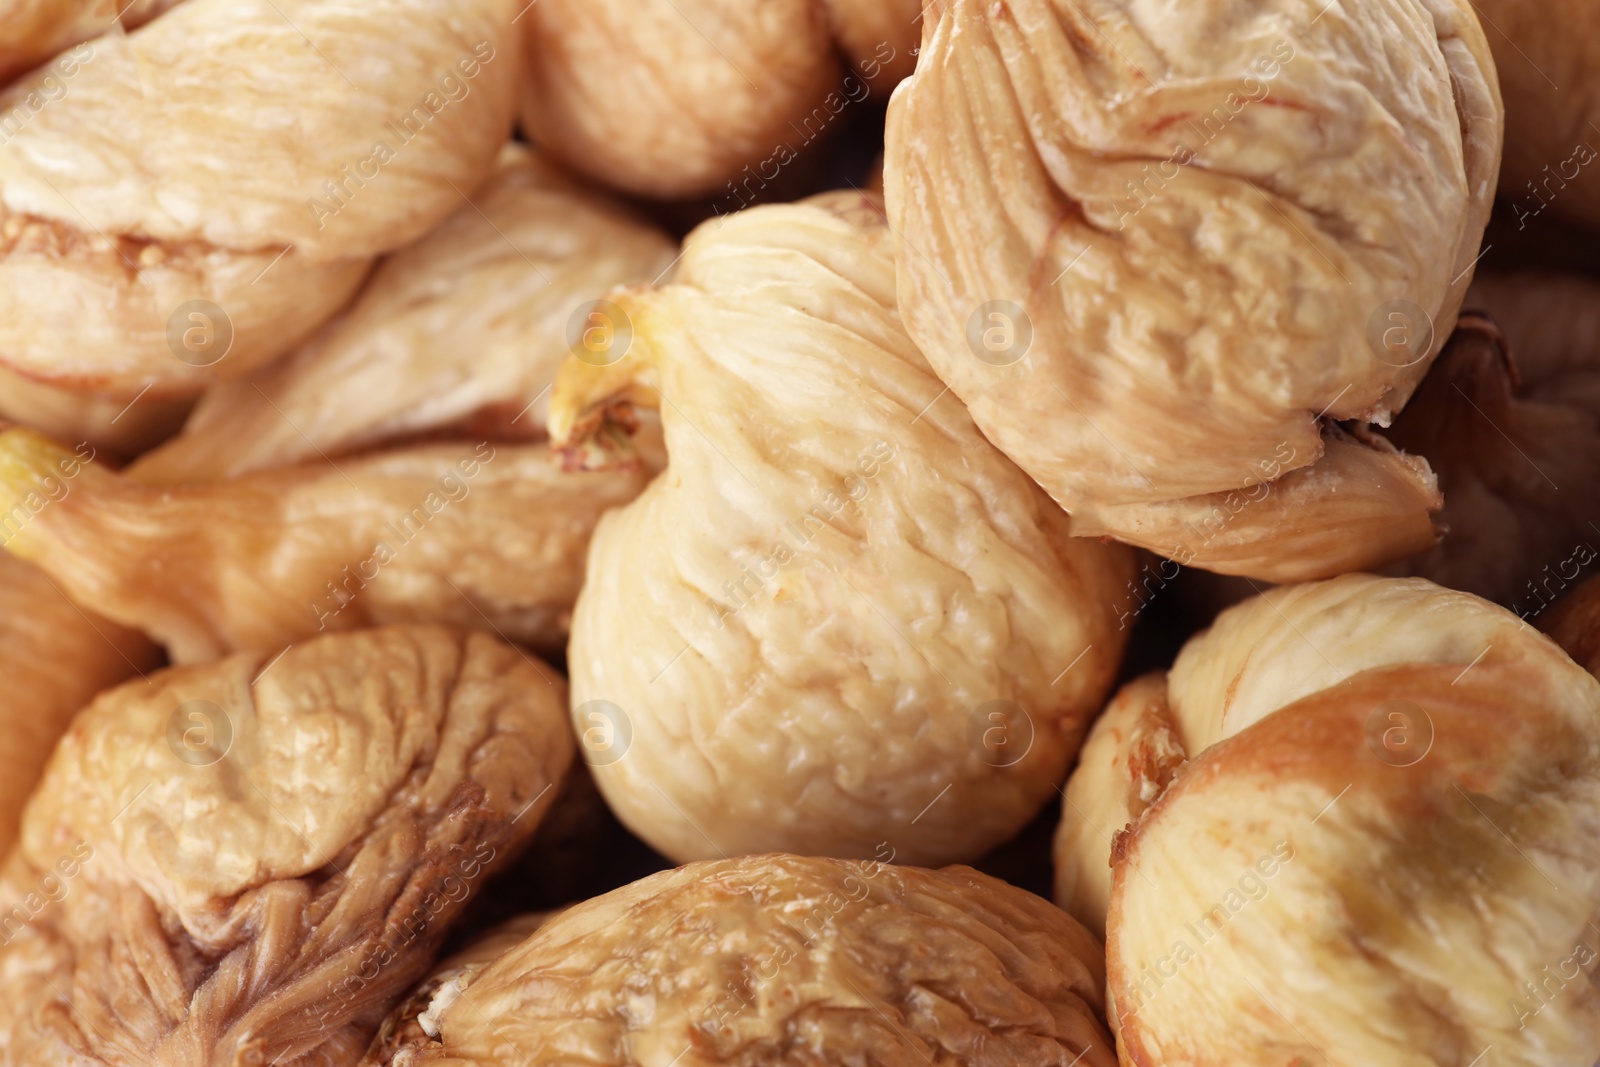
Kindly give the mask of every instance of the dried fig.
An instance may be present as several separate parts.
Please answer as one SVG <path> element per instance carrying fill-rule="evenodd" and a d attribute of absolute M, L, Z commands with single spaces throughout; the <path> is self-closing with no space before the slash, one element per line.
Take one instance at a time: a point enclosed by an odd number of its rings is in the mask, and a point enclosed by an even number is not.
<path fill-rule="evenodd" d="M 342 306 L 359 284 L 374 256 L 413 241 L 451 213 L 490 170 L 511 126 L 518 66 L 511 0 L 474 0 L 445 7 L 416 0 L 383 0 L 338 8 L 310 0 L 187 0 L 130 33 L 101 36 L 74 49 L 72 74 L 41 68 L 0 93 L 0 115 L 26 115 L 0 145 L 0 361 L 17 373 L 48 383 L 133 397 L 193 394 L 211 379 L 241 376 L 295 345 Z"/>
<path fill-rule="evenodd" d="M 1593 5 L 1582 0 L 1472 0 L 1494 56 L 1507 116 L 1504 158 L 1500 174 L 1500 194 L 1509 201 L 1520 229 L 1548 207 L 1553 215 L 1600 228 L 1600 178 L 1594 174 L 1600 154 L 1600 90 L 1594 86 L 1593 73 L 1600 65 L 1600 25 Z"/>
<path fill-rule="evenodd" d="M 483 412 L 502 411 L 510 429 L 530 438 L 543 433 L 548 392 L 584 303 L 619 284 L 652 282 L 665 271 L 677 253 L 673 241 L 598 197 L 583 192 L 539 156 L 515 145 L 506 147 L 494 178 L 439 229 L 383 262 L 354 306 L 291 356 L 240 381 L 219 384 L 206 392 L 182 436 L 134 464 L 129 474 L 146 482 L 204 481 L 341 453 L 461 422 Z"/>
<path fill-rule="evenodd" d="M 438 1036 L 437 1015 L 465 989 L 487 965 L 525 940 L 550 919 L 552 913 L 530 913 L 515 917 L 474 939 L 464 948 L 435 965 L 429 975 L 417 985 L 383 1023 L 361 1063 L 362 1067 L 404 1067 L 415 1062 L 418 1051 Z"/>
<path fill-rule="evenodd" d="M 604 414 L 619 399 L 660 408 L 670 465 L 633 503 L 604 517 L 596 530 L 568 653 L 576 722 L 603 793 L 622 821 L 674 860 L 774 850 L 863 857 L 891 838 L 910 863 L 973 859 L 1019 830 L 1054 791 L 1117 667 L 1126 633 L 1115 626 L 1115 597 L 1132 568 L 1124 549 L 1072 537 L 1067 516 L 987 441 L 932 374 L 902 329 L 895 309 L 892 238 L 873 199 L 850 192 L 740 212 L 691 233 L 671 287 L 615 293 L 610 344 L 569 357 L 552 392 L 550 434 L 560 446 L 605 429 Z"/>
<path fill-rule="evenodd" d="M 58 64 L 63 57 L 58 55 L 70 47 L 102 34 L 136 28 L 182 0 L 0 0 L 0 85 L 22 72 L 54 58 Z M 43 99 L 54 99 L 61 91 L 59 80 L 56 84 L 42 83 Z M 7 134 L 14 132 L 4 116 L 0 116 L 0 130 Z M 72 68 L 70 62 L 55 70 L 58 75 Z M 25 101 L 23 105 L 31 110 L 38 109 Z"/>
<path fill-rule="evenodd" d="M 1412 400 L 1387 436 L 1402 448 L 1430 456 L 1446 498 L 1441 517 L 1450 532 L 1436 548 L 1395 568 L 1483 596 L 1531 618 L 1552 602 L 1598 557 L 1600 512 L 1600 284 L 1577 277 L 1531 274 L 1478 277 L 1465 305 L 1488 313 L 1467 315 Z"/>
<path fill-rule="evenodd" d="M 781 0 L 741 5 L 709 0 L 541 0 L 519 16 L 530 61 L 522 101 L 522 125 L 531 138 L 570 168 L 612 187 L 653 198 L 693 198 L 725 189 L 741 205 L 767 187 L 798 154 L 833 128 L 840 113 L 877 93 L 885 97 L 914 64 L 921 0 Z M 856 70 L 841 81 L 833 34 Z"/>
<path fill-rule="evenodd" d="M 1596 676 L 1600 676 L 1600 579 L 1591 578 L 1561 600 L 1552 611 L 1539 619 L 1540 628 L 1560 644 L 1576 662 Z"/>
<path fill-rule="evenodd" d="M 0 365 L 0 417 L 38 430 L 53 438 L 84 443 L 122 457 L 132 456 L 174 435 L 183 425 L 195 402 L 192 397 L 140 398 L 133 404 L 124 398 L 58 387 L 30 380 Z"/>
<path fill-rule="evenodd" d="M 216 483 L 166 489 L 141 485 L 94 464 L 78 465 L 62 498 L 39 508 L 5 548 L 41 566 L 80 604 L 155 636 L 178 662 L 198 662 L 243 649 L 272 649 L 323 632 L 395 622 L 435 622 L 491 626 L 508 639 L 557 652 L 581 579 L 583 554 L 599 514 L 634 497 L 647 479 L 638 469 L 564 473 L 544 445 L 501 446 L 454 443 L 400 449 L 332 463 L 323 461 Z M 65 459 L 64 450 L 29 430 L 0 433 L 0 485 L 22 493 Z"/>
<path fill-rule="evenodd" d="M 1290 1062 L 1468 1064 L 1492 1046 L 1496 1063 L 1588 1067 L 1600 1053 L 1600 995 L 1584 977 L 1600 959 L 1592 921 L 1600 906 L 1600 861 L 1591 845 L 1600 825 L 1600 685 L 1551 642 L 1501 607 L 1421 580 L 1352 576 L 1275 590 L 1230 609 L 1184 648 L 1169 675 L 1141 680 L 1096 727 L 1067 793 L 1128 799 L 1126 828 L 1107 809 L 1097 835 L 1082 831 L 1086 814 L 1068 805 L 1057 845 L 1063 904 L 1077 911 L 1107 898 L 1108 990 L 1123 1062 L 1275 1066 Z"/>
<path fill-rule="evenodd" d="M 527 843 L 573 755 L 560 679 L 489 635 L 417 625 L 318 637 L 273 656 L 243 653 L 204 667 L 174 668 L 103 694 L 74 720 L 24 818 L 22 838 L 0 877 L 8 944 L 0 952 L 0 1059 L 9 1064 L 332 1065 L 356 1063 L 388 1011 L 425 972 L 443 936 L 484 880 Z"/>
<path fill-rule="evenodd" d="M 6 738 L 7 771 L 0 779 L 0 855 L 10 852 L 24 807 L 55 745 L 73 715 L 98 692 L 155 666 L 159 653 L 143 636 L 79 609 L 39 569 L 0 552 L 0 677 L 5 680 L 4 696 L 0 698 L 0 730 Z M 15 523 L 6 520 L 0 527 L 0 537 L 10 537 Z"/>
<path fill-rule="evenodd" d="M 462 976 L 432 1001 L 437 1037 L 422 1037 L 373 1061 L 382 1067 L 484 1064 L 677 1064 L 681 1067 L 789 1063 L 903 1065 L 960 1063 L 978 1067 L 1114 1067 L 1116 1059 L 1102 1021 L 1102 962 L 1099 943 L 1080 926 L 1039 898 L 963 866 L 936 871 L 877 863 L 766 855 L 698 863 L 658 874 L 563 912 L 479 971 Z"/>
<path fill-rule="evenodd" d="M 898 298 L 909 332 L 985 433 L 1073 515 L 1076 534 L 1112 536 L 1206 569 L 1282 581 L 1377 565 L 1432 545 L 1437 494 L 1425 462 L 1399 455 L 1362 429 L 1399 411 L 1449 332 L 1471 275 L 1496 183 L 1502 116 L 1488 49 L 1467 0 L 1165 4 L 1118 0 L 1083 5 L 1067 0 L 945 0 L 929 9 L 916 71 L 889 106 L 884 180 L 891 222 L 902 238 Z"/>

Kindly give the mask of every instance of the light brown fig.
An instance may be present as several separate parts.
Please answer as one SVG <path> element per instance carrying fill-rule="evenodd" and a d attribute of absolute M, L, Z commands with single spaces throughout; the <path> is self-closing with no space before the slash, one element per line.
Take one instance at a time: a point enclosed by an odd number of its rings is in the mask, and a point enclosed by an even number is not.
<path fill-rule="evenodd" d="M 584 305 L 618 284 L 648 284 L 663 274 L 676 256 L 676 246 L 667 236 L 578 187 L 537 154 L 514 145 L 504 149 L 496 175 L 435 232 L 384 261 L 352 308 L 290 356 L 242 380 L 209 388 L 181 436 L 136 462 L 129 475 L 153 483 L 211 480 L 343 453 L 473 420 L 504 424 L 503 432 L 529 438 L 543 436 L 550 384 L 582 323 Z"/>
<path fill-rule="evenodd" d="M 377 1067 L 597 1064 L 703 1067 L 766 1064 L 1011 1067 L 1112 1067 L 1117 1062 L 1102 1020 L 1103 963 L 1099 943 L 1079 925 L 1038 897 L 962 866 L 936 871 L 872 862 L 766 855 L 704 862 L 652 876 L 556 915 L 481 970 L 469 969 L 435 994 L 430 1011 L 433 1028 L 371 1061 Z"/>
<path fill-rule="evenodd" d="M 72 49 L 73 73 L 43 67 L 0 92 L 0 116 L 27 114 L 0 145 L 0 362 L 22 376 L 52 384 L 125 396 L 192 395 L 213 379 L 242 376 L 294 346 L 347 302 L 375 256 L 413 241 L 449 215 L 490 171 L 511 127 L 519 64 L 512 0 L 475 0 L 446 7 L 420 0 L 324 3 L 317 0 L 187 0 L 131 32 L 99 36 Z M 63 89 L 44 99 L 49 78 Z"/>
<path fill-rule="evenodd" d="M 1394 568 L 1492 599 L 1528 618 L 1540 613 L 1600 557 L 1600 329 L 1600 283 L 1575 276 L 1518 274 L 1479 276 L 1465 305 L 1485 314 L 1467 314 L 1427 378 L 1386 437 L 1407 451 L 1429 456 L 1446 500 L 1440 516 L 1449 532 L 1436 548 Z"/>
<path fill-rule="evenodd" d="M 0 417 L 36 429 L 56 439 L 83 443 L 121 457 L 131 457 L 167 439 L 180 430 L 194 405 L 193 397 L 151 398 L 147 396 L 130 401 L 126 398 L 64 388 L 30 380 L 0 365 Z"/>
<path fill-rule="evenodd" d="M 0 433 L 0 486 L 20 496 L 65 462 L 67 493 L 30 510 L 5 549 L 41 566 L 80 604 L 157 638 L 177 662 L 206 661 L 240 649 L 274 649 L 322 632 L 398 622 L 432 622 L 491 627 L 509 639 L 548 651 L 560 651 L 581 578 L 584 551 L 600 513 L 633 499 L 647 479 L 638 467 L 589 472 L 565 472 L 546 446 L 455 443 L 411 447 L 332 463 L 324 461 L 219 482 L 166 489 L 139 484 L 92 463 L 73 463 L 69 453 L 29 430 Z"/>
<path fill-rule="evenodd" d="M 1485 1055 L 1517 1067 L 1589 1067 L 1600 1054 L 1600 997 L 1590 979 L 1600 961 L 1600 858 L 1591 845 L 1600 831 L 1600 684 L 1549 640 L 1499 606 L 1422 580 L 1350 575 L 1324 582 L 1284 587 L 1229 609 L 1183 649 L 1169 675 L 1140 679 L 1096 726 L 1067 794 L 1104 800 L 1097 811 L 1068 804 L 1057 844 L 1058 896 L 1065 907 L 1106 921 L 1111 1022 L 1125 1064 L 1252 1065 L 1465 1065 Z"/>
<path fill-rule="evenodd" d="M 758 4 L 730 4 L 709 0 L 541 0 L 519 17 L 529 58 L 521 121 L 528 136 L 572 169 L 610 187 L 658 200 L 722 194 L 730 209 L 744 204 L 767 188 L 790 162 L 835 127 L 842 113 L 875 95 L 882 99 L 915 67 L 921 0 L 771 0 Z M 842 78 L 837 50 L 842 51 L 854 70 Z"/>
<path fill-rule="evenodd" d="M 1378 0 L 1353 6 L 1306 0 L 1206 0 L 1181 6 L 1144 0 L 943 0 L 928 9 L 916 72 L 893 96 L 886 135 L 885 188 L 891 222 L 902 239 L 898 299 L 910 334 L 989 438 L 1071 512 L 1078 536 L 1111 536 L 1201 568 L 1277 581 L 1329 575 L 1388 562 L 1432 545 L 1437 492 L 1425 461 L 1398 455 L 1363 427 L 1389 424 L 1448 335 L 1469 282 L 1493 196 L 1503 121 L 1489 50 L 1467 0 Z"/>
<path fill-rule="evenodd" d="M 141 635 L 78 608 L 42 571 L 0 552 L 0 677 L 5 680 L 0 702 L 0 733 L 5 737 L 6 771 L 0 778 L 0 856 L 13 846 L 23 809 L 55 745 L 71 719 L 97 692 L 154 667 L 159 657 L 156 648 Z M 0 537 L 8 536 L 0 525 Z"/>
<path fill-rule="evenodd" d="M 1127 631 L 1115 627 L 1115 601 L 1132 568 L 1125 549 L 1072 537 L 1067 516 L 983 438 L 963 407 L 947 395 L 901 327 L 894 305 L 893 239 L 872 197 L 837 192 L 792 205 L 752 208 L 692 232 L 671 287 L 615 293 L 611 343 L 567 360 L 552 395 L 551 440 L 567 446 L 605 429 L 605 412 L 620 399 L 660 408 L 670 464 L 634 502 L 604 517 L 595 531 L 568 652 L 576 724 L 602 791 L 622 822 L 676 861 L 775 850 L 865 858 L 890 838 L 909 863 L 973 860 L 1019 831 L 1054 792 L 1118 666 Z"/>
<path fill-rule="evenodd" d="M 487 634 L 418 625 L 325 636 L 274 654 L 240 654 L 208 666 L 171 669 L 103 694 L 74 720 L 25 815 L 21 841 L 0 875 L 6 945 L 0 949 L 0 1061 L 17 1066 L 159 1064 L 179 1067 L 256 1063 L 328 1067 L 356 1063 L 385 1015 L 426 970 L 444 935 L 488 877 L 526 845 L 573 756 L 561 680 Z"/>
<path fill-rule="evenodd" d="M 1600 67 L 1600 12 L 1583 0 L 1473 0 L 1496 63 L 1507 116 L 1504 158 L 1500 174 L 1500 193 L 1509 203 L 1521 229 L 1548 209 L 1551 215 L 1600 228 L 1600 133 L 1600 89 L 1594 85 L 1593 72 Z"/>

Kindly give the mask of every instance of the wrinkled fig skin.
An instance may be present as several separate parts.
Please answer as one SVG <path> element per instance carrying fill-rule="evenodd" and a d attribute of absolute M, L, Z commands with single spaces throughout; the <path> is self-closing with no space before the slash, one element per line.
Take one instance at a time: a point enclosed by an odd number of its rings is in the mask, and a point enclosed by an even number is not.
<path fill-rule="evenodd" d="M 803 128 L 841 76 L 826 12 L 820 0 L 773 0 L 752 4 L 704 0 L 540 0 L 520 18 L 527 58 L 521 117 L 526 134 L 568 167 L 607 186 L 652 198 L 682 198 L 715 193 L 749 166 L 752 172 L 778 164 L 779 148 L 814 136 L 834 115 L 824 107 L 818 120 Z"/>
<path fill-rule="evenodd" d="M 1103 974 L 1100 944 L 1080 926 L 1043 900 L 963 866 L 936 871 L 871 862 L 765 855 L 705 862 L 661 873 L 569 909 L 478 973 L 459 994 L 435 1000 L 440 1035 L 377 1063 L 385 1067 L 593 1064 L 723 1067 L 787 1064 L 967 1067 L 1115 1067 L 1116 1058 L 1102 1020 Z"/>
<path fill-rule="evenodd" d="M 507 638 L 548 652 L 561 649 L 582 575 L 584 552 L 601 512 L 633 499 L 647 480 L 638 469 L 564 473 L 546 447 L 456 443 L 411 448 L 254 474 L 220 483 L 165 489 L 140 485 L 94 464 L 82 464 L 61 499 L 43 503 L 5 548 L 43 567 L 79 604 L 146 632 L 166 646 L 175 662 L 202 662 L 242 649 L 274 649 L 321 632 L 396 622 L 433 622 L 492 627 Z M 0 434 L 0 483 L 19 495 L 53 472 L 65 452 L 29 430 Z"/>
<path fill-rule="evenodd" d="M 0 85 L 31 68 L 47 62 L 69 47 L 104 33 L 134 29 L 182 0 L 13 0 L 0 0 Z"/>
<path fill-rule="evenodd" d="M 1068 518 L 982 437 L 961 405 L 951 401 L 901 328 L 895 308 L 892 238 L 873 199 L 839 192 L 796 204 L 751 209 L 691 233 L 673 286 L 613 295 L 631 321 L 631 348 L 602 369 L 569 357 L 552 394 L 551 437 L 558 446 L 582 441 L 618 397 L 660 407 L 670 465 L 635 502 L 602 518 L 592 543 L 568 652 L 578 731 L 610 747 L 589 753 L 601 789 L 621 820 L 659 851 L 679 861 L 775 850 L 865 858 L 889 838 L 911 864 L 971 860 L 1016 833 L 1054 792 L 1116 670 L 1126 633 L 1115 624 L 1132 560 L 1121 547 L 1071 537 Z"/>
<path fill-rule="evenodd" d="M 436 964 L 428 976 L 416 986 L 383 1023 L 361 1063 L 361 1067 L 403 1067 L 415 1063 L 418 1052 L 433 1042 L 438 1033 L 436 1018 L 438 1010 L 432 1008 L 436 995 L 446 989 L 440 1005 L 447 1003 L 468 986 L 484 968 L 503 954 L 519 945 L 548 921 L 552 913 L 531 913 L 513 918 L 473 940 L 465 948 Z"/>
<path fill-rule="evenodd" d="M 1446 504 L 1440 516 L 1450 532 L 1435 550 L 1399 565 L 1399 570 L 1492 599 L 1527 617 L 1537 614 L 1595 559 L 1600 538 L 1591 524 L 1600 521 L 1600 284 L 1583 278 L 1531 274 L 1479 278 L 1467 302 L 1488 315 L 1466 315 L 1428 377 L 1386 437 L 1407 451 L 1426 454 L 1437 471 Z"/>
<path fill-rule="evenodd" d="M 1085 817 L 1069 805 L 1057 843 L 1058 889 L 1070 909 L 1107 899 L 1108 985 L 1123 1064 L 1246 1067 L 1304 1063 L 1460 1067 L 1492 1045 L 1499 1062 L 1524 1067 L 1590 1067 L 1600 1055 L 1600 996 L 1586 980 L 1536 1000 L 1527 985 L 1558 969 L 1594 971 L 1592 923 L 1600 911 L 1600 862 L 1591 846 L 1600 825 L 1600 685 L 1551 642 L 1499 606 L 1424 581 L 1353 576 L 1280 589 L 1230 609 L 1184 648 L 1170 674 L 1139 679 L 1096 727 L 1067 793 L 1124 799 L 1125 813 L 1094 812 L 1114 844 L 1070 824 Z"/>
<path fill-rule="evenodd" d="M 1590 579 L 1560 601 L 1555 608 L 1539 619 L 1540 628 L 1561 645 L 1575 661 L 1595 675 L 1600 676 L 1600 579 Z"/>
<path fill-rule="evenodd" d="M 1600 12 L 1586 0 L 1473 0 L 1495 60 L 1507 116 L 1504 159 L 1500 177 L 1500 195 L 1510 203 L 1515 218 L 1530 222 L 1548 207 L 1550 214 L 1600 229 L 1600 131 L 1600 90 L 1593 77 L 1600 64 Z"/>
<path fill-rule="evenodd" d="M 1493 198 L 1502 116 L 1487 46 L 1467 0 L 1387 0 L 1330 6 L 1317 0 L 1210 0 L 1178 6 L 1153 0 L 945 0 L 929 7 L 916 73 L 896 92 L 888 114 L 885 184 L 890 218 L 906 249 L 899 259 L 899 303 L 910 333 L 989 438 L 1071 511 L 1078 536 L 1109 535 L 1206 569 L 1279 581 L 1375 566 L 1432 545 L 1428 510 L 1438 502 L 1426 464 L 1363 438 L 1359 423 L 1386 424 L 1410 394 L 1455 320 Z M 1412 311 L 1397 334 L 1383 307 L 1407 299 L 1433 322 Z M 1328 420 L 1356 423 L 1336 450 L 1324 429 Z"/>
<path fill-rule="evenodd" d="M 561 681 L 488 634 L 423 627 L 394 627 L 313 639 L 272 657 L 245 653 L 205 667 L 171 669 L 103 694 L 74 721 L 25 816 L 22 841 L 0 879 L 4 903 L 30 919 L 0 951 L 0 1062 L 20 1066 L 73 1064 L 187 1067 L 252 1063 L 326 1067 L 356 1063 L 391 1006 L 426 972 L 442 937 L 485 880 L 527 843 L 573 755 Z M 210 701 L 210 717 L 193 711 L 192 701 Z M 59 898 L 41 901 L 41 884 Z"/>
<path fill-rule="evenodd" d="M 512 145 L 504 151 L 497 174 L 439 229 L 383 262 L 354 306 L 295 353 L 241 381 L 221 384 L 208 390 L 181 437 L 137 462 L 129 474 L 151 484 L 211 480 L 343 453 L 451 425 L 486 411 L 501 411 L 511 430 L 529 438 L 543 434 L 549 387 L 569 347 L 569 321 L 584 303 L 620 284 L 649 284 L 670 266 L 677 252 L 674 241 L 592 194 L 582 192 L 538 155 Z"/>
<path fill-rule="evenodd" d="M 0 677 L 5 681 L 0 697 L 0 733 L 4 738 L 6 769 L 0 777 L 0 856 L 11 850 L 23 808 L 55 745 L 71 719 L 98 692 L 155 666 L 159 653 L 144 637 L 104 619 L 81 611 L 37 568 L 0 552 Z"/>
<path fill-rule="evenodd" d="M 122 395 L 192 395 L 213 379 L 243 376 L 301 341 L 349 300 L 376 255 L 411 242 L 451 214 L 489 173 L 512 125 L 520 63 L 512 0 L 475 0 L 444 6 L 424 0 L 188 0 L 130 33 L 100 36 L 65 53 L 73 70 L 41 68 L 0 92 L 0 116 L 23 107 L 26 121 L 0 145 L 0 361 L 18 373 L 49 383 Z M 231 348 L 216 312 L 195 320 L 180 309 L 198 299 L 217 305 L 232 323 Z M 36 109 L 50 77 L 66 87 Z"/>
<path fill-rule="evenodd" d="M 921 32 L 921 20 L 924 0 L 824 0 L 838 45 L 858 72 L 871 81 L 874 90 L 890 91 L 914 71 Z"/>

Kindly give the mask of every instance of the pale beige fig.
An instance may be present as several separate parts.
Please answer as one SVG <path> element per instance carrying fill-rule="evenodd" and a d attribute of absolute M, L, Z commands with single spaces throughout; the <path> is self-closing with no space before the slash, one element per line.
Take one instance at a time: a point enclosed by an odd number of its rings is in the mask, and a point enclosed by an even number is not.
<path fill-rule="evenodd" d="M 776 850 L 864 858 L 888 838 L 912 864 L 973 859 L 1017 832 L 1054 792 L 1119 664 L 1126 631 L 1116 627 L 1115 604 L 1132 566 L 1123 548 L 1072 537 L 1068 517 L 988 442 L 932 373 L 902 328 L 894 304 L 893 237 L 870 196 L 838 192 L 793 205 L 756 208 L 704 225 L 688 237 L 673 286 L 616 293 L 611 344 L 570 357 L 553 390 L 551 440 L 568 447 L 609 429 L 607 414 L 620 401 L 660 408 L 670 465 L 634 502 L 604 517 L 596 530 L 568 651 L 576 724 L 602 790 L 618 817 L 654 847 L 677 861 Z"/>
<path fill-rule="evenodd" d="M 1561 600 L 1553 610 L 1539 620 L 1540 627 L 1562 646 L 1574 660 L 1595 675 L 1600 676 L 1600 579 L 1591 578 Z"/>
<path fill-rule="evenodd" d="M 73 74 L 42 68 L 0 92 L 0 116 L 26 114 L 0 145 L 0 361 L 18 374 L 52 384 L 125 396 L 191 395 L 214 379 L 242 376 L 292 347 L 338 310 L 360 284 L 374 256 L 412 242 L 456 210 L 491 169 L 511 127 L 520 65 L 512 0 L 475 0 L 445 7 L 422 0 L 328 3 L 311 0 L 187 0 L 131 32 L 103 35 L 76 47 Z M 44 98 L 48 78 L 61 90 Z"/>
<path fill-rule="evenodd" d="M 4 693 L 0 697 L 0 733 L 5 737 L 6 769 L 0 780 L 0 856 L 11 850 L 23 809 L 55 745 L 73 715 L 101 690 L 155 667 L 158 651 L 142 636 L 77 607 L 41 570 L 0 552 L 0 678 L 4 678 Z M 0 537 L 9 537 L 10 523 L 0 524 Z"/>
<path fill-rule="evenodd" d="M 384 261 L 354 306 L 292 355 L 244 379 L 208 389 L 181 437 L 137 462 L 129 473 L 146 482 L 204 481 L 339 454 L 473 420 L 504 424 L 502 433 L 531 438 L 543 435 L 549 389 L 574 333 L 582 333 L 584 305 L 618 284 L 649 284 L 667 271 L 678 250 L 670 238 L 595 195 L 583 192 L 536 153 L 508 145 L 495 176 L 444 224 L 420 241 Z"/>
<path fill-rule="evenodd" d="M 714 0 L 540 0 L 519 17 L 528 57 L 521 121 L 527 135 L 568 167 L 600 183 L 638 195 L 663 199 L 714 196 L 734 209 L 757 197 L 807 148 L 838 128 L 842 113 L 875 95 L 883 99 L 916 63 L 920 0 L 770 0 L 757 4 L 731 4 Z M 841 78 L 840 49 L 855 69 Z"/>
<path fill-rule="evenodd" d="M 1350 575 L 1320 583 L 1284 587 L 1232 608 L 1185 646 L 1169 675 L 1152 675 L 1129 686 L 1095 728 L 1067 795 L 1100 799 L 1098 808 L 1067 804 L 1057 850 L 1059 902 L 1077 915 L 1106 922 L 1111 1021 L 1126 1065 L 1464 1065 L 1484 1056 L 1517 1067 L 1589 1067 L 1600 1054 L 1600 997 L 1589 979 L 1600 962 L 1600 860 L 1591 844 L 1600 832 L 1600 684 L 1553 643 L 1500 606 L 1422 580 Z"/>
<path fill-rule="evenodd" d="M 43 82 L 40 88 L 40 100 L 55 99 L 62 91 L 59 76 L 72 77 L 73 62 L 62 54 L 74 46 L 100 35 L 134 29 L 182 0 L 5 0 L 0 3 L 0 85 L 31 68 L 49 64 L 58 76 L 57 83 Z M 7 116 L 0 115 L 0 131 L 12 133 L 6 122 Z M 37 111 L 35 104 L 24 101 L 23 106 Z"/>
<path fill-rule="evenodd" d="M 1520 230 L 1548 211 L 1546 220 L 1567 219 L 1600 228 L 1600 126 L 1600 92 L 1592 76 L 1600 64 L 1600 12 L 1583 0 L 1473 0 L 1495 60 L 1507 116 L 1504 158 L 1500 174 L 1500 195 L 1507 200 Z"/>
<path fill-rule="evenodd" d="M 77 603 L 157 638 L 177 662 L 203 662 L 236 650 L 275 649 L 322 632 L 405 621 L 491 627 L 507 638 L 546 651 L 560 651 L 582 575 L 585 548 L 601 512 L 633 499 L 647 479 L 639 468 L 565 472 L 546 446 L 449 443 L 398 449 L 337 462 L 322 461 L 221 482 L 166 489 L 139 484 L 93 463 L 71 463 L 71 454 L 29 430 L 0 433 L 0 486 L 20 496 L 64 462 L 73 466 L 60 500 L 43 500 L 4 548 L 41 566 Z"/>
<path fill-rule="evenodd" d="M 782 855 L 702 862 L 652 876 L 558 914 L 481 970 L 467 972 L 434 994 L 429 1031 L 371 1061 L 382 1067 L 543 1067 L 566 1063 L 703 1067 L 788 1063 L 898 1067 L 965 1064 L 974 1067 L 1112 1067 L 1117 1061 L 1103 1023 L 1103 961 L 1098 941 L 1042 899 L 963 866 L 941 870 Z"/>
<path fill-rule="evenodd" d="M 488 634 L 417 625 L 325 636 L 274 654 L 240 654 L 204 667 L 174 668 L 109 691 L 80 713 L 58 749 L 24 818 L 21 840 L 0 877 L 6 944 L 0 955 L 0 1061 L 15 1065 L 230 1064 L 339 1065 L 357 1062 L 385 1016 L 427 970 L 446 932 L 490 876 L 527 844 L 573 756 L 560 678 Z"/>
<path fill-rule="evenodd" d="M 1424 459 L 1400 455 L 1364 427 L 1390 423 L 1449 334 L 1471 275 L 1495 188 L 1503 119 L 1489 51 L 1467 0 L 1376 0 L 1358 5 L 1210 0 L 1181 6 L 1132 0 L 1081 5 L 1067 0 L 947 0 L 929 7 L 916 73 L 895 93 L 887 119 L 885 181 L 890 221 L 902 238 L 898 298 L 909 332 L 988 437 L 1071 513 L 1078 536 L 1108 535 L 1206 569 L 1281 582 L 1378 565 L 1431 546 L 1438 493 Z"/>
<path fill-rule="evenodd" d="M 1398 570 L 1481 595 L 1530 618 L 1546 608 L 1600 556 L 1600 384 L 1600 284 L 1576 276 L 1520 274 L 1480 276 L 1467 298 L 1467 307 L 1487 314 L 1465 314 L 1454 336 L 1387 437 L 1405 450 L 1429 456 L 1446 499 L 1440 517 L 1449 531 L 1434 550 L 1399 565 Z"/>

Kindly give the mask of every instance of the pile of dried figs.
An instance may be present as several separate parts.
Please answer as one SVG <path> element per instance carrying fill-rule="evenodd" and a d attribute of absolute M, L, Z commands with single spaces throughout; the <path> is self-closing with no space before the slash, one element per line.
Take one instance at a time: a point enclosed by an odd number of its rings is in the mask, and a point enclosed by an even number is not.
<path fill-rule="evenodd" d="M 1600 12 L 1581 0 L 0 0 L 0 1067 L 1592 1067 L 1600 1051 Z"/>

